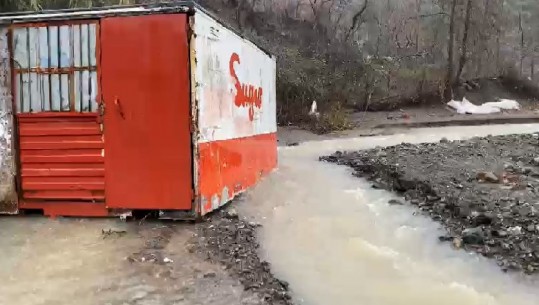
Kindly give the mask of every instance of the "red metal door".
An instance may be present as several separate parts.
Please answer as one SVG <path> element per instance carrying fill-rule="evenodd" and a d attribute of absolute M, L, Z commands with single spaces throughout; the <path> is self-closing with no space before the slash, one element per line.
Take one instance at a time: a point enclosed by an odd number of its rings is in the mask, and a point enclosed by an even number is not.
<path fill-rule="evenodd" d="M 108 208 L 182 210 L 190 210 L 192 205 L 192 168 L 190 118 L 189 52 L 187 30 L 187 16 L 183 14 L 157 15 L 104 18 L 101 24 L 101 81 L 105 110 L 105 134 L 106 204 Z"/>

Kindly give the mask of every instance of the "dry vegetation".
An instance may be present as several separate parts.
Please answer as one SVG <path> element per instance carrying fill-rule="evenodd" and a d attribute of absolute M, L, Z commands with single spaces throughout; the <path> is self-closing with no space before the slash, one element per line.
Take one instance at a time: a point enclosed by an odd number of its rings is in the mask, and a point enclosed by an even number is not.
<path fill-rule="evenodd" d="M 317 100 L 322 116 L 315 129 L 323 131 L 347 128 L 346 109 L 367 110 L 384 110 L 412 104 L 435 103 L 449 99 L 468 80 L 508 75 L 509 85 L 528 79 L 527 85 L 534 87 L 539 28 L 539 3 L 535 0 L 198 0 L 201 4 L 216 12 L 224 21 L 237 28 L 245 35 L 263 46 L 278 57 L 278 115 L 280 124 L 301 124 L 312 127 L 312 121 L 307 115 L 312 101 Z M 0 6 L 2 10 L 10 10 L 100 6 L 108 4 L 128 4 L 135 0 L 5 0 Z"/>

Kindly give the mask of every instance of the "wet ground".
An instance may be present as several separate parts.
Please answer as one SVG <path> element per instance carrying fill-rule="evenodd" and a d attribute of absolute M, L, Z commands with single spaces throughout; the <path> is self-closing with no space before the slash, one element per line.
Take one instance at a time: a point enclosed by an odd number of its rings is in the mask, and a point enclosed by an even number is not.
<path fill-rule="evenodd" d="M 5 217 L 0 219 L 0 304 L 56 304 L 121 305 L 125 304 L 144 305 L 186 305 L 205 304 L 218 305 L 241 304 L 264 304 L 257 295 L 244 289 L 243 285 L 219 264 L 210 262 L 194 250 L 193 240 L 197 235 L 198 227 L 190 224 L 178 224 L 158 222 L 134 222 L 124 223 L 118 220 L 88 220 Z"/>
<path fill-rule="evenodd" d="M 532 280 L 500 272 L 495 264 L 477 255 L 454 250 L 436 240 L 442 229 L 429 218 L 414 214 L 415 209 L 406 206 L 394 207 L 387 203 L 395 195 L 381 190 L 373 190 L 367 182 L 353 177 L 348 169 L 317 161 L 319 156 L 331 154 L 337 150 L 363 149 L 409 142 L 438 141 L 442 136 L 451 139 L 483 135 L 532 132 L 539 129 L 538 125 L 505 126 L 412 130 L 388 136 L 305 142 L 297 146 L 280 148 L 280 169 L 236 204 L 239 214 L 249 216 L 248 222 L 226 216 L 201 225 L 164 223 L 160 222 L 124 223 L 114 220 L 84 220 L 7 217 L 0 220 L 0 304 L 282 304 L 278 296 L 288 303 L 284 288 L 290 287 L 295 304 L 321 305 L 358 304 L 366 305 L 477 304 L 539 304 L 539 294 Z M 251 232 L 260 224 L 258 239 Z M 269 266 L 280 282 L 270 275 Z"/>

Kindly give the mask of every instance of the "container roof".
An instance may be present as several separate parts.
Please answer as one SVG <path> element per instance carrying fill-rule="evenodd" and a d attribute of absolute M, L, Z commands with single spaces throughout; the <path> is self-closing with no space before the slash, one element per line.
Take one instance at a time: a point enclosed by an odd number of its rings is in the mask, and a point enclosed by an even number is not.
<path fill-rule="evenodd" d="M 186 13 L 192 11 L 199 6 L 193 1 L 176 1 L 166 3 L 131 5 L 123 5 L 82 9 L 47 10 L 37 11 L 18 12 L 4 13 L 0 13 L 0 24 L 19 23 L 44 21 L 59 20 L 84 19 L 105 17 L 110 16 L 119 16 L 142 15 L 164 13 Z"/>

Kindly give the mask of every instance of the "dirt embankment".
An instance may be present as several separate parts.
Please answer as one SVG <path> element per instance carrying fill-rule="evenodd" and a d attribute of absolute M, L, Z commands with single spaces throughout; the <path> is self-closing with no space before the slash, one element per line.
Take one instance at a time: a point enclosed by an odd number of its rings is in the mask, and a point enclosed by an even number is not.
<path fill-rule="evenodd" d="M 287 283 L 278 279 L 272 274 L 269 263 L 261 260 L 258 254 L 259 244 L 257 240 L 257 234 L 258 224 L 242 220 L 233 208 L 229 209 L 217 212 L 206 222 L 197 224 L 195 237 L 191 241 L 195 252 L 210 262 L 221 264 L 232 277 L 239 279 L 245 290 L 257 295 L 260 299 L 256 304 L 279 305 L 293 305 Z"/>
<path fill-rule="evenodd" d="M 391 147 L 355 152 L 338 152 L 321 160 L 349 166 L 355 170 L 355 175 L 369 179 L 373 183 L 373 187 L 386 189 L 403 195 L 406 201 L 400 202 L 394 200 L 391 204 L 411 204 L 446 227 L 448 235 L 440 236 L 440 241 L 450 243 L 455 247 L 477 252 L 486 257 L 495 259 L 504 271 L 517 270 L 530 274 L 539 273 L 539 134 L 530 134 L 480 138 L 464 141 L 448 141 L 444 139 L 440 143 L 415 145 L 403 144 Z"/>

